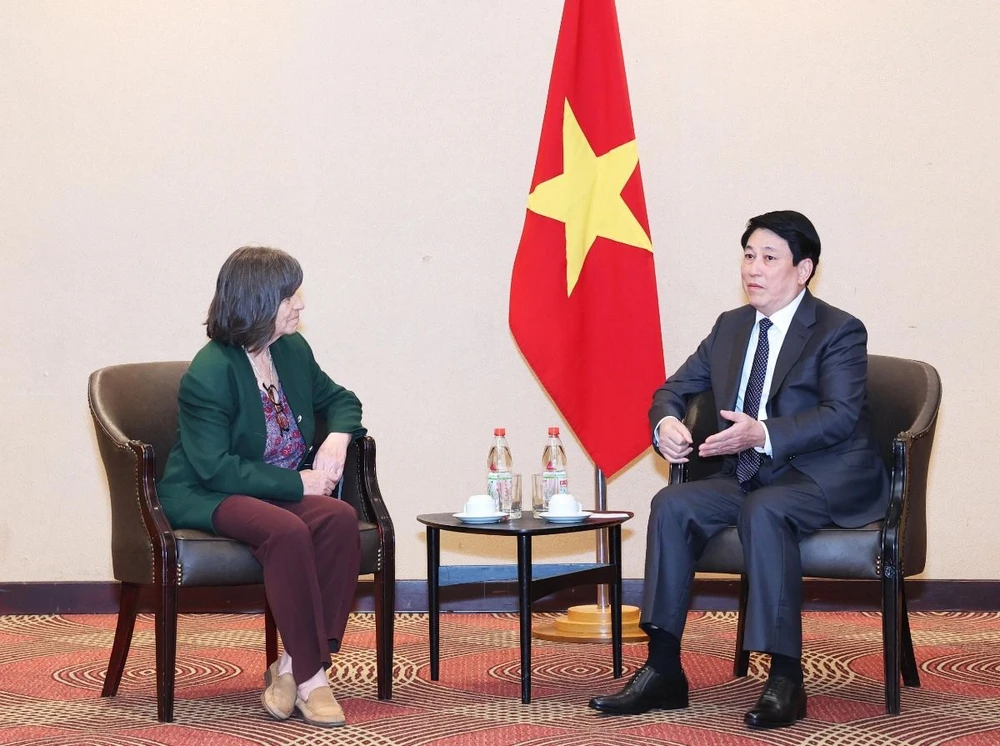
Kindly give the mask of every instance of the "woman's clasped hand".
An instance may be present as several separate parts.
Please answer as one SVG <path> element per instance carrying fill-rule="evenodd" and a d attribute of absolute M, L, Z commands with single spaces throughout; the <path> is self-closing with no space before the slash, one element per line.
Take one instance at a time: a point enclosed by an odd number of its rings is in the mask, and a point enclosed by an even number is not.
<path fill-rule="evenodd" d="M 321 495 L 331 495 L 336 487 L 338 480 L 334 479 L 332 472 L 320 469 L 304 469 L 299 472 L 302 481 L 304 494 Z"/>

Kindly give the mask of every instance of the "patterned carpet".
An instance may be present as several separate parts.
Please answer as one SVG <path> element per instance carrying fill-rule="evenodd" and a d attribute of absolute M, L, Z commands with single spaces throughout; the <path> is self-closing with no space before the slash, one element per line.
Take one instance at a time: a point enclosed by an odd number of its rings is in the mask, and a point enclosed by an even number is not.
<path fill-rule="evenodd" d="M 690 709 L 631 717 L 603 717 L 585 708 L 590 695 L 615 690 L 609 645 L 533 641 L 533 703 L 520 705 L 517 620 L 514 614 L 451 614 L 442 616 L 441 679 L 429 681 L 426 615 L 397 616 L 394 699 L 383 703 L 375 698 L 373 617 L 361 614 L 352 617 L 343 649 L 330 675 L 349 722 L 346 728 L 326 730 L 311 727 L 297 717 L 282 723 L 268 718 L 259 701 L 264 662 L 262 617 L 246 615 L 181 616 L 175 723 L 156 722 L 152 619 L 141 616 L 118 697 L 99 698 L 113 636 L 113 616 L 0 616 L 0 744 L 119 746 L 154 746 L 158 744 L 260 745 L 303 744 L 411 745 L 529 744 L 538 746 L 659 744 L 735 745 L 750 744 L 861 746 L 868 744 L 978 746 L 1000 744 L 1000 613 L 928 613 L 911 617 L 923 688 L 903 690 L 901 717 L 886 717 L 883 707 L 879 615 L 868 613 L 810 613 L 805 616 L 806 658 L 809 717 L 794 728 L 753 733 L 742 726 L 742 715 L 758 696 L 763 675 L 754 659 L 749 679 L 734 680 L 729 673 L 736 618 L 732 613 L 692 613 L 685 638 L 684 662 L 694 690 Z M 645 645 L 625 646 L 626 676 L 645 658 Z"/>

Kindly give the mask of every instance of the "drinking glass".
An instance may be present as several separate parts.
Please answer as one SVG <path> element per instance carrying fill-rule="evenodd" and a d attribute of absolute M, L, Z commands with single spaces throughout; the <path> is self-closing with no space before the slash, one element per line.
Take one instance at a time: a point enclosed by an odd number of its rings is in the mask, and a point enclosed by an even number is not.
<path fill-rule="evenodd" d="M 509 492 L 505 490 L 500 494 L 501 502 L 501 511 L 506 514 L 512 519 L 517 519 L 522 516 L 521 499 L 521 474 L 512 474 Z"/>
<path fill-rule="evenodd" d="M 532 509 L 533 513 L 536 517 L 548 510 L 548 504 L 551 494 L 548 490 L 548 480 L 545 479 L 543 474 L 537 473 L 532 475 Z"/>

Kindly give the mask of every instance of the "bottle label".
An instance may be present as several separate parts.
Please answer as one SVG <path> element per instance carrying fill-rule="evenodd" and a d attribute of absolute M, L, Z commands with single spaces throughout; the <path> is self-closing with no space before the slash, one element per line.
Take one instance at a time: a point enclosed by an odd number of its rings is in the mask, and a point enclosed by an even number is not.
<path fill-rule="evenodd" d="M 510 505 L 513 491 L 512 485 L 513 481 L 511 472 L 490 472 L 488 475 L 487 486 L 487 491 L 493 498 L 495 512 L 506 512 L 505 507 Z"/>
<path fill-rule="evenodd" d="M 554 494 L 568 494 L 568 476 L 566 471 L 553 471 L 545 470 L 543 474 L 544 489 L 546 501 Z"/>

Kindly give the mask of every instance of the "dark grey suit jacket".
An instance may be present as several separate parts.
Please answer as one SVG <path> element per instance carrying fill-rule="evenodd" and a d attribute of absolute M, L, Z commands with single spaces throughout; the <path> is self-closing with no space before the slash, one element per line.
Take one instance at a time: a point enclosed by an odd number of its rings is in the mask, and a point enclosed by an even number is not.
<path fill-rule="evenodd" d="M 767 427 L 773 451 L 773 477 L 792 467 L 811 477 L 821 488 L 836 524 L 846 527 L 857 527 L 884 516 L 888 497 L 888 477 L 871 430 L 867 400 L 867 331 L 857 318 L 812 296 L 807 290 L 794 316 L 777 359 L 767 403 Z M 755 309 L 749 305 L 721 314 L 708 337 L 655 394 L 649 416 L 652 429 L 668 414 L 683 419 L 690 396 L 712 389 L 718 409 L 734 410 L 745 356 L 755 317 Z M 724 473 L 734 472 L 736 457 L 725 458 Z M 719 417 L 719 430 L 733 424 Z"/>

